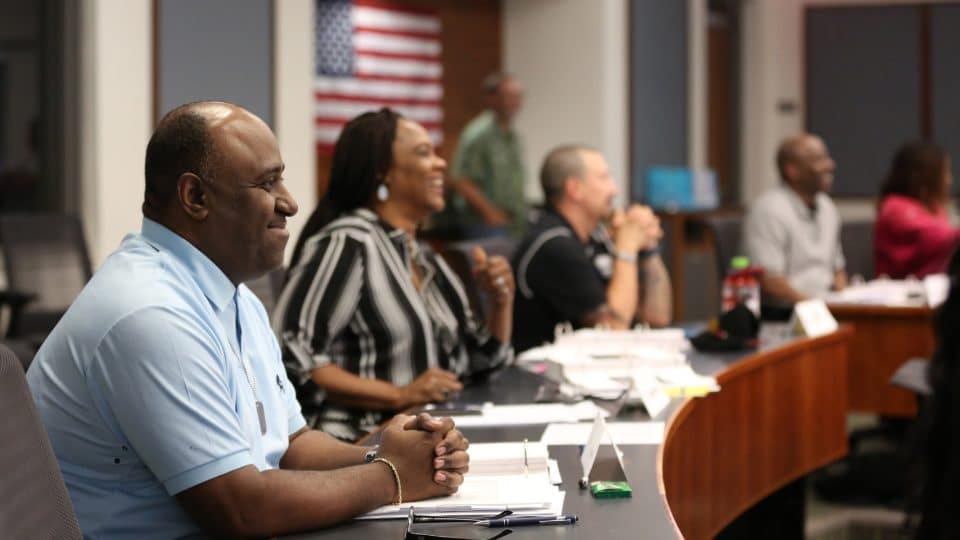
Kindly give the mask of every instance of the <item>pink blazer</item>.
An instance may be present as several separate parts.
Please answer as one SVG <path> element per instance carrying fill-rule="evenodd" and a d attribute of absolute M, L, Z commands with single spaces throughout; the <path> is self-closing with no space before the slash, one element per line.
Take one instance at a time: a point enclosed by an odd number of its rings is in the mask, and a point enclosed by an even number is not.
<path fill-rule="evenodd" d="M 952 227 L 945 212 L 932 212 L 916 199 L 899 195 L 889 195 L 882 200 L 875 225 L 874 252 L 876 275 L 887 274 L 890 278 L 901 279 L 911 275 L 921 278 L 929 274 L 943 271 L 960 238 L 960 230 Z"/>

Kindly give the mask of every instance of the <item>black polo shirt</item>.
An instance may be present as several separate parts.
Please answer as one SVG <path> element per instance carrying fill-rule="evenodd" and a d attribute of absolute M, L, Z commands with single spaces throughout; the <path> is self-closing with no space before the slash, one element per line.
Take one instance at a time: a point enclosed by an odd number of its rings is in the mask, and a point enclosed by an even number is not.
<path fill-rule="evenodd" d="M 568 222 L 558 213 L 549 209 L 520 244 L 512 260 L 516 275 L 517 292 L 514 304 L 513 343 L 517 352 L 553 341 L 557 324 L 567 322 L 575 328 L 580 328 L 585 317 L 606 303 L 606 288 L 611 276 L 614 264 L 612 243 L 602 226 L 594 231 L 585 243 L 581 242 Z"/>

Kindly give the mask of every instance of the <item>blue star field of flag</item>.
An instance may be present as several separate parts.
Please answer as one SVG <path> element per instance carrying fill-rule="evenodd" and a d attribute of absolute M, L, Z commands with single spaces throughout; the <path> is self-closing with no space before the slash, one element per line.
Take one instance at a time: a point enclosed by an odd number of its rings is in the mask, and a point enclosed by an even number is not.
<path fill-rule="evenodd" d="M 352 5 L 350 0 L 316 0 L 316 56 L 316 75 L 321 76 L 343 77 L 352 75 L 354 62 L 353 51 L 351 12 Z"/>

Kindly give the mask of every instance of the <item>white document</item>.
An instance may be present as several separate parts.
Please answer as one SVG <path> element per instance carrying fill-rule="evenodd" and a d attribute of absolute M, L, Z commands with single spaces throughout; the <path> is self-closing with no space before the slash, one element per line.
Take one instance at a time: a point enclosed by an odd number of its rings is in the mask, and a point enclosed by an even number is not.
<path fill-rule="evenodd" d="M 576 391 L 578 395 L 598 398 L 603 399 L 615 399 L 621 396 L 629 389 L 631 385 L 621 381 L 614 380 L 607 374 L 597 369 L 567 369 L 564 373 L 568 383 L 576 387 Z"/>
<path fill-rule="evenodd" d="M 653 373 L 649 372 L 639 372 L 633 375 L 634 385 L 630 392 L 629 400 L 634 400 L 639 398 L 650 417 L 655 417 L 661 413 L 669 404 L 670 398 L 662 386 Z"/>
<path fill-rule="evenodd" d="M 619 445 L 657 445 L 663 443 L 665 426 L 664 422 L 615 422 L 606 424 L 607 430 L 613 440 Z M 548 425 L 540 441 L 541 444 L 549 446 L 574 446 L 585 445 L 589 438 L 593 423 L 577 423 L 575 424 L 552 424 Z"/>
<path fill-rule="evenodd" d="M 628 369 L 638 365 L 683 363 L 685 359 L 684 352 L 690 349 L 690 345 L 681 328 L 654 329 L 614 330 L 584 329 L 559 333 L 554 344 L 529 349 L 518 356 L 517 362 L 521 364 L 541 362 L 547 360 L 555 362 L 566 367 L 575 367 L 599 364 L 609 368 Z"/>
<path fill-rule="evenodd" d="M 458 427 L 472 427 L 518 425 L 533 425 L 557 422 L 573 422 L 590 419 L 599 413 L 605 416 L 609 415 L 590 401 L 584 401 L 574 404 L 536 404 L 514 405 L 484 405 L 482 414 L 455 417 L 455 422 Z"/>
<path fill-rule="evenodd" d="M 925 277 L 923 281 L 923 285 L 928 305 L 932 308 L 939 307 L 946 299 L 949 293 L 950 285 L 950 278 L 945 274 L 932 274 Z"/>
<path fill-rule="evenodd" d="M 882 305 L 894 307 L 899 306 L 919 306 L 929 303 L 925 289 L 925 283 L 916 279 L 896 280 L 881 278 L 857 285 L 853 285 L 843 290 L 831 292 L 823 296 L 823 300 L 830 304 Z"/>
<path fill-rule="evenodd" d="M 537 474 L 547 472 L 549 457 L 546 445 L 536 442 L 501 442 L 497 443 L 477 443 L 471 444 L 469 450 L 471 475 L 522 475 L 526 472 Z"/>
<path fill-rule="evenodd" d="M 551 458 L 548 462 L 548 471 L 551 483 L 552 484 L 558 486 L 562 484 L 562 478 L 559 466 L 558 461 Z"/>
<path fill-rule="evenodd" d="M 654 369 L 638 370 L 633 373 L 635 385 L 639 386 L 642 378 L 653 377 L 660 386 L 665 394 L 671 398 L 696 397 L 702 396 L 720 389 L 715 377 L 697 374 L 689 364 L 663 367 Z M 650 412 L 651 416 L 655 414 Z"/>
<path fill-rule="evenodd" d="M 682 329 L 675 328 L 655 329 L 618 330 L 584 329 L 559 334 L 554 341 L 558 345 L 587 348 L 592 356 L 619 356 L 635 347 L 666 350 L 680 352 L 690 349 L 690 342 L 686 338 Z"/>

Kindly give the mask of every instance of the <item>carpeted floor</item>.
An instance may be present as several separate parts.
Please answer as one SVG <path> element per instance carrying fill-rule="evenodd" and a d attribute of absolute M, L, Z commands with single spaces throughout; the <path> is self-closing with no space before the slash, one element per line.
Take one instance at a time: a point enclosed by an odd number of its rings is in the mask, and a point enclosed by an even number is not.
<path fill-rule="evenodd" d="M 814 479 L 808 479 L 807 514 L 805 536 L 807 540 L 906 540 L 911 538 L 904 528 L 906 514 L 901 510 L 902 504 L 890 505 L 862 503 L 843 503 L 827 501 L 818 496 Z M 866 428 L 876 424 L 877 418 L 871 415 L 851 414 L 848 421 L 849 431 Z M 873 451 L 884 451 L 883 442 L 870 442 L 863 450 L 871 451 L 870 445 L 874 445 Z"/>

